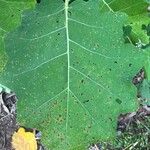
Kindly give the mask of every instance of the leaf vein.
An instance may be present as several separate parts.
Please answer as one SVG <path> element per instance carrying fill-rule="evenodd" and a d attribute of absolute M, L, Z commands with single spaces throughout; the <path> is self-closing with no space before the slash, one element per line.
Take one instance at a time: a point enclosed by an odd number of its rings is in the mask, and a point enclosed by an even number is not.
<path fill-rule="evenodd" d="M 38 107 L 39 110 L 41 108 L 46 104 L 54 99 L 59 96 L 67 90 L 67 88 L 66 88 L 60 92 L 53 97 L 48 100 L 42 104 L 36 108 L 36 111 Z"/>
<path fill-rule="evenodd" d="M 111 12 L 115 12 L 113 10 L 105 0 L 102 0 L 103 2 L 108 8 Z"/>
<path fill-rule="evenodd" d="M 66 28 L 64 27 L 60 27 L 62 28 L 59 28 L 46 34 L 39 36 L 35 38 L 25 38 L 21 37 L 18 39 L 27 40 L 31 40 L 29 41 L 37 40 L 50 35 L 57 32 L 62 30 Z"/>
<path fill-rule="evenodd" d="M 15 1 L 10 1 L 4 0 L 0 0 L 1 1 L 9 4 L 10 3 L 11 4 L 16 3 L 20 3 L 23 4 L 28 2 L 25 2 L 21 1 L 23 2 Z M 32 3 L 31 1 L 30 3 Z"/>
<path fill-rule="evenodd" d="M 64 11 L 64 7 L 63 9 L 61 9 L 51 14 L 50 14 L 43 16 L 42 16 L 38 18 L 43 18 L 48 17 L 46 18 L 51 17 L 52 17 L 58 14 L 63 11 Z"/>
<path fill-rule="evenodd" d="M 88 24 L 74 19 L 70 18 L 68 18 L 69 20 L 77 23 L 88 27 L 94 28 L 98 28 L 102 29 L 102 27 L 100 27 Z"/>
<path fill-rule="evenodd" d="M 49 60 L 44 62 L 37 66 L 33 68 L 18 74 L 14 74 L 14 77 L 19 76 L 26 73 L 30 72 L 39 68 L 45 64 L 49 63 L 49 62 L 54 60 L 67 54 L 66 52 L 64 53 L 63 53 L 54 57 Z"/>
<path fill-rule="evenodd" d="M 134 4 L 125 8 L 118 10 L 118 12 L 126 10 L 134 7 L 135 6 L 137 6 L 143 3 L 143 1 L 140 2 L 135 4 Z"/>
<path fill-rule="evenodd" d="M 69 70 L 70 64 L 70 56 L 69 51 L 70 53 L 69 49 L 70 51 L 69 35 L 68 20 L 68 12 L 69 4 L 69 0 L 65 0 L 64 9 L 65 7 L 65 21 L 66 35 L 66 44 L 67 48 L 66 46 L 67 50 L 67 63 L 68 61 L 67 66 L 67 83 L 68 91 L 67 95 L 66 110 L 67 108 L 66 117 L 66 136 L 67 138 L 68 123 L 68 114 L 69 116 L 68 112 L 69 113 L 68 109 L 69 111 L 69 95 L 70 97 L 69 93 L 70 85 L 69 86 L 70 82 L 70 68 Z M 66 137 L 66 139 L 66 144 L 68 141 Z"/>
<path fill-rule="evenodd" d="M 70 39 L 69 41 L 77 45 L 85 50 L 89 52 L 103 57 L 109 59 L 111 59 L 111 57 L 109 57 L 100 53 L 92 51 L 93 50 L 90 50 L 78 43 L 73 40 Z"/>
<path fill-rule="evenodd" d="M 79 99 L 74 93 L 74 91 L 73 93 L 71 89 L 70 92 L 72 93 L 79 103 L 84 110 L 87 111 L 87 112 L 92 119 L 93 121 L 97 123 L 97 122 L 88 110 L 82 103 Z"/>
<path fill-rule="evenodd" d="M 8 32 L 6 30 L 1 27 L 0 26 L 0 30 L 5 31 L 3 32 Z"/>
<path fill-rule="evenodd" d="M 107 89 L 101 84 L 97 82 L 85 74 L 75 68 L 71 66 L 70 67 L 70 68 L 82 75 L 94 83 L 102 88 L 106 91 L 110 93 L 111 94 L 113 93 Z"/>

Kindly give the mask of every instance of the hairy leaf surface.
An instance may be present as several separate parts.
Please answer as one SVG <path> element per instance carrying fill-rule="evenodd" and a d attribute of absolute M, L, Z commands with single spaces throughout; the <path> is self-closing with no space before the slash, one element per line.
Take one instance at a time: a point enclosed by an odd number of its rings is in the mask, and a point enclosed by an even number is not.
<path fill-rule="evenodd" d="M 127 19 L 126 14 L 109 12 L 103 13 L 99 13 L 99 6 L 106 5 L 103 0 L 89 0 L 88 2 L 77 0 L 73 2 L 69 5 L 68 2 L 43 0 L 33 11 L 24 12 L 21 26 L 16 30 L 8 35 L 6 39 L 6 47 L 9 58 L 5 71 L 0 78 L 1 83 L 15 90 L 20 100 L 18 108 L 19 121 L 27 126 L 35 127 L 43 132 L 43 140 L 47 147 L 56 150 L 83 150 L 91 143 L 100 140 L 111 140 L 115 137 L 116 131 L 117 118 L 119 114 L 135 110 L 137 106 L 136 97 L 136 89 L 132 84 L 132 77 L 141 69 L 144 57 L 143 52 L 137 49 L 133 46 L 129 44 L 124 44 L 122 29 L 124 23 Z"/>

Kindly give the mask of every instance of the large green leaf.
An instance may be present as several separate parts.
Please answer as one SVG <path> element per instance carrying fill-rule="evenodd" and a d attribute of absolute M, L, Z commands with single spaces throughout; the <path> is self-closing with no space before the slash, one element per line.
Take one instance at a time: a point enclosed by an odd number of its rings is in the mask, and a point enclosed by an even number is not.
<path fill-rule="evenodd" d="M 4 43 L 4 39 L 5 35 L 13 29 L 20 24 L 21 20 L 21 14 L 24 9 L 30 8 L 34 6 L 35 0 L 14 0 L 0 0 L 0 32 L 0 72 L 2 71 L 7 61 L 7 59 L 4 49 L 5 51 Z"/>
<path fill-rule="evenodd" d="M 105 0 L 105 5 L 102 6 L 100 10 L 103 11 L 121 12 L 124 12 L 128 14 L 129 16 L 129 18 L 126 24 L 130 24 L 132 27 L 132 36 L 136 39 L 137 43 L 139 39 L 143 44 L 145 43 L 146 45 L 149 41 L 149 38 L 146 33 L 142 30 L 142 24 L 148 25 L 146 24 L 150 23 L 150 15 L 148 11 L 148 7 L 149 5 L 148 1 L 144 0 L 111 0 Z"/>
<path fill-rule="evenodd" d="M 63 1 L 54 1 L 44 0 L 32 11 L 24 12 L 22 20 L 22 25 L 16 30 L 8 35 L 6 39 L 6 48 L 9 60 L 3 73 L 0 78 L 0 83 L 9 87 L 16 92 L 20 100 L 18 106 L 18 115 L 20 123 L 31 127 L 35 127 L 39 129 L 43 132 L 43 141 L 49 149 L 60 150 L 83 150 L 91 143 L 100 140 L 111 140 L 115 137 L 115 133 L 118 114 L 133 111 L 137 108 L 136 95 L 136 89 L 132 84 L 132 77 L 141 69 L 144 57 L 143 52 L 137 49 L 133 46 L 129 44 L 124 44 L 122 27 L 127 18 L 126 14 L 108 12 L 99 14 L 99 6 L 106 5 L 103 0 L 90 0 L 87 2 L 79 0 L 74 1 L 69 5 L 67 0 L 64 5 Z"/>

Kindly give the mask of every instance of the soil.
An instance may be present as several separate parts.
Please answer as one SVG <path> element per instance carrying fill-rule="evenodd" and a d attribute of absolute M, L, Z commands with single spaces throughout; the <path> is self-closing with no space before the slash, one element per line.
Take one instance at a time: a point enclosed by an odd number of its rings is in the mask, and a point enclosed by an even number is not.
<path fill-rule="evenodd" d="M 3 92 L 1 93 L 0 94 L 0 150 L 13 150 L 11 146 L 11 139 L 12 135 L 16 130 L 18 127 L 16 121 L 16 105 L 17 99 L 15 94 L 13 93 L 8 94 L 8 93 Z"/>
<path fill-rule="evenodd" d="M 17 102 L 17 98 L 15 94 L 16 93 L 10 92 L 12 93 L 1 92 L 0 95 L 0 150 L 14 150 L 11 145 L 12 137 L 13 133 L 18 130 L 19 126 L 20 127 L 17 123 L 16 119 L 17 113 L 16 108 Z M 35 136 L 37 140 L 38 150 L 45 150 L 44 146 L 41 143 L 41 132 L 35 129 L 32 129 L 24 127 L 27 132 L 30 132 L 35 131 Z"/>
<path fill-rule="evenodd" d="M 125 114 L 121 114 L 118 119 L 117 131 L 119 132 L 123 132 L 121 133 L 125 132 L 130 124 L 137 123 L 139 121 L 143 121 L 145 118 L 150 116 L 150 107 L 149 107 L 145 105 L 146 106 L 142 106 L 137 110 L 139 111 Z"/>

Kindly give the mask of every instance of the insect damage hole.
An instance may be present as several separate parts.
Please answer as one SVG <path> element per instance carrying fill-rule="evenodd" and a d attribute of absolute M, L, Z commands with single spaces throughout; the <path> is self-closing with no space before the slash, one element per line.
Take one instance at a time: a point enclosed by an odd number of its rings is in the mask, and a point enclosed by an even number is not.
<path fill-rule="evenodd" d="M 40 0 L 36 0 L 37 3 L 40 3 L 42 1 Z"/>
<path fill-rule="evenodd" d="M 120 104 L 123 102 L 121 100 L 117 98 L 116 101 L 119 105 Z"/>

